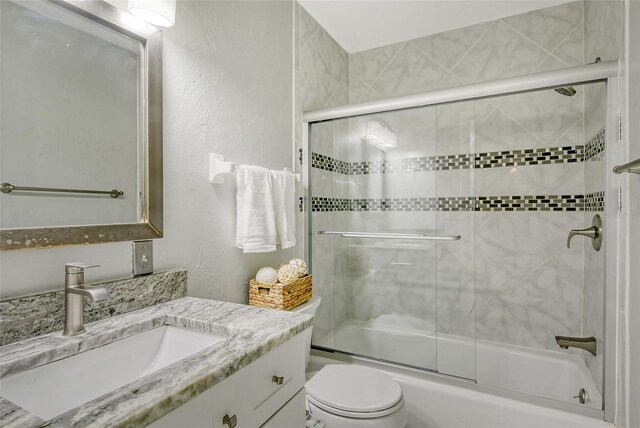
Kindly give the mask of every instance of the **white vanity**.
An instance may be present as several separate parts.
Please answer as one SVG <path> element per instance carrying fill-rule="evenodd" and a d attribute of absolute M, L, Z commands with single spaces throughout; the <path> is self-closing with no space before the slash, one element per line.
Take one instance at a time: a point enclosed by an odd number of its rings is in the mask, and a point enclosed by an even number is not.
<path fill-rule="evenodd" d="M 211 300 L 186 297 L 85 325 L 87 332 L 74 336 L 65 336 L 58 332 L 35 337 L 0 347 L 0 424 L 4 427 L 36 427 L 45 425 L 53 427 L 83 426 L 119 427 L 132 426 L 212 428 L 253 427 L 301 428 L 305 425 L 304 385 L 305 381 L 305 331 L 312 327 L 312 316 Z"/>
<path fill-rule="evenodd" d="M 304 397 L 305 369 L 304 364 L 305 354 L 303 334 L 299 334 L 258 359 L 150 425 L 154 428 L 173 428 L 182 426 L 195 427 L 234 428 L 252 427 L 273 428 L 300 428 L 305 426 L 305 406 Z"/>

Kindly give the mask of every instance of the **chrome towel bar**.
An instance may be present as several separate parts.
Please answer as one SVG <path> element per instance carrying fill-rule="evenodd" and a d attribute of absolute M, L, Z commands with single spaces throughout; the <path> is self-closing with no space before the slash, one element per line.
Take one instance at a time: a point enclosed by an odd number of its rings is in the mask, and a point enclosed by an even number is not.
<path fill-rule="evenodd" d="M 2 183 L 0 186 L 0 192 L 5 193 L 10 193 L 15 190 L 16 191 L 48 192 L 63 193 L 97 194 L 102 194 L 109 195 L 113 198 L 117 198 L 124 195 L 125 192 L 114 189 L 110 191 L 76 189 L 54 188 L 37 187 L 15 186 L 9 183 Z"/>
<path fill-rule="evenodd" d="M 360 232 L 338 231 L 328 231 L 318 231 L 318 235 L 338 235 L 344 238 L 363 238 L 386 239 L 396 239 L 419 240 L 453 241 L 460 240 L 462 236 L 458 235 L 432 236 L 420 232 L 408 233 L 378 233 Z"/>
<path fill-rule="evenodd" d="M 617 174 L 620 174 L 625 172 L 637 174 L 640 174 L 640 159 L 636 159 L 636 160 L 629 162 L 625 164 L 616 166 L 613 168 L 613 172 Z"/>

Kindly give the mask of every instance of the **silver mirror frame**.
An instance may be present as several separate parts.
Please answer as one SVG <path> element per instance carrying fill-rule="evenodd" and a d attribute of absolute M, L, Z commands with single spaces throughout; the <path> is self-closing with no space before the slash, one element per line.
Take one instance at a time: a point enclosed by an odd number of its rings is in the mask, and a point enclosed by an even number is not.
<path fill-rule="evenodd" d="M 137 223 L 27 228 L 0 229 L 0 251 L 56 247 L 70 245 L 92 244 L 158 238 L 163 237 L 163 134 L 162 63 L 162 34 L 161 30 L 134 17 L 101 0 L 46 0 L 52 3 L 141 42 L 143 49 L 142 59 L 144 72 L 142 74 L 143 98 L 141 110 L 143 120 L 142 145 L 146 155 L 143 170 L 143 182 L 142 221 Z"/>

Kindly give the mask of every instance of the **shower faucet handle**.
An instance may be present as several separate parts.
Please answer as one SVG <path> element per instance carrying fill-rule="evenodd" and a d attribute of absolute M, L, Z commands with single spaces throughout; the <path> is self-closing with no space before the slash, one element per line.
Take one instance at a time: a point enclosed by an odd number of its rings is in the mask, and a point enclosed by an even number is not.
<path fill-rule="evenodd" d="M 591 238 L 592 242 L 592 246 L 595 251 L 599 251 L 601 247 L 602 239 L 602 222 L 599 214 L 595 214 L 592 221 L 592 226 L 584 229 L 577 229 L 571 230 L 568 236 L 567 241 L 567 248 L 570 248 L 570 243 L 572 238 L 577 235 L 584 236 Z"/>

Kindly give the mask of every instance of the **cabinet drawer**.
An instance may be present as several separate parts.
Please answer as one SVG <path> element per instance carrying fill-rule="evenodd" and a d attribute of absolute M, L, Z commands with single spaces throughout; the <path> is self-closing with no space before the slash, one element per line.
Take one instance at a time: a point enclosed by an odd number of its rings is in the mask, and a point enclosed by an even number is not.
<path fill-rule="evenodd" d="M 205 428 L 212 428 L 214 425 L 213 409 L 211 404 L 214 400 L 214 388 L 211 388 L 159 419 L 149 425 L 150 428 L 171 428 L 182 427 Z"/>
<path fill-rule="evenodd" d="M 229 428 L 235 422 L 237 428 L 253 428 L 257 426 L 254 420 L 253 412 L 248 407 L 243 399 L 243 392 L 239 386 L 240 376 L 244 370 L 242 370 L 219 383 L 212 388 L 213 392 L 212 398 L 210 405 L 213 411 L 213 428 Z M 227 416 L 230 420 L 225 422 Z"/>
<path fill-rule="evenodd" d="M 302 389 L 281 408 L 267 421 L 259 428 L 304 428 L 306 423 L 305 402 L 305 390 Z"/>
<path fill-rule="evenodd" d="M 305 377 L 304 338 L 302 334 L 298 335 L 278 347 L 248 366 L 246 371 L 239 380 L 239 388 L 249 392 L 244 398 L 249 406 L 253 410 L 258 426 L 263 423 L 281 407 L 304 386 Z M 273 378 L 281 378 L 281 385 Z"/>

